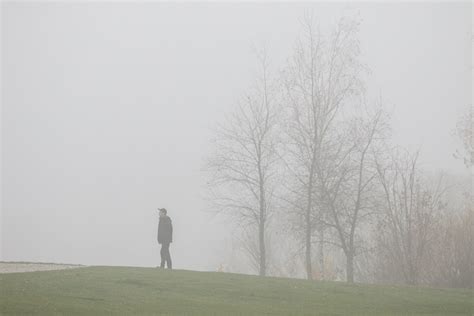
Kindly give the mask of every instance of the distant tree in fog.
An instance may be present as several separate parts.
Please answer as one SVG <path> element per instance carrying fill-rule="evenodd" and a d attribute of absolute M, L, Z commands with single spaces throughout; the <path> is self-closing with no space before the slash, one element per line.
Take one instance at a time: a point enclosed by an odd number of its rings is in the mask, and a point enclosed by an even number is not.
<path fill-rule="evenodd" d="M 415 285 L 421 283 L 428 266 L 428 261 L 437 259 L 431 256 L 438 232 L 438 224 L 441 218 L 442 212 L 446 207 L 445 198 L 446 187 L 441 177 L 434 183 L 427 182 L 418 166 L 418 154 L 402 154 L 395 152 L 384 162 L 377 161 L 378 178 L 383 191 L 383 214 L 378 225 L 378 234 L 379 267 L 385 281 L 394 282 L 401 280 L 407 284 Z"/>
<path fill-rule="evenodd" d="M 462 208 L 459 213 L 448 215 L 441 228 L 443 236 L 438 245 L 438 252 L 437 269 L 434 274 L 434 282 L 438 285 L 453 287 L 473 288 L 474 284 L 474 208 L 472 168 L 474 165 L 474 142 L 473 125 L 474 121 L 473 106 L 471 105 L 466 113 L 459 118 L 455 131 L 456 136 L 462 142 L 462 148 L 458 150 L 454 153 L 455 158 L 462 159 L 465 165 L 470 171 L 469 187 L 463 190 L 464 199 L 462 204 Z"/>
<path fill-rule="evenodd" d="M 370 221 L 376 213 L 378 208 L 377 185 L 376 180 L 377 172 L 375 161 L 380 149 L 384 143 L 387 127 L 384 112 L 380 109 L 363 116 L 354 117 L 345 124 L 347 128 L 340 128 L 339 135 L 325 145 L 330 154 L 323 164 L 316 164 L 322 203 L 328 211 L 323 224 L 333 232 L 334 239 L 326 241 L 343 250 L 346 259 L 346 279 L 349 283 L 354 281 L 354 260 L 359 251 L 367 251 L 366 242 L 363 233 L 363 228 L 367 228 Z"/>
<path fill-rule="evenodd" d="M 461 210 L 450 210 L 444 214 L 443 218 L 438 228 L 438 237 L 434 246 L 433 255 L 431 259 L 432 264 L 426 268 L 429 271 L 428 282 L 431 285 L 446 287 L 451 287 L 472 288 L 474 280 L 473 255 L 474 251 L 473 236 L 474 229 L 473 222 L 473 213 L 470 198 L 467 195 Z"/>
<path fill-rule="evenodd" d="M 346 19 L 341 19 L 329 35 L 325 36 L 314 24 L 310 17 L 303 21 L 304 36 L 297 44 L 293 55 L 283 73 L 286 113 L 286 128 L 285 155 L 284 159 L 289 175 L 288 182 L 292 183 L 288 200 L 296 219 L 295 234 L 299 235 L 304 246 L 306 274 L 308 279 L 313 277 L 312 258 L 313 235 L 317 230 L 322 235 L 325 227 L 318 225 L 324 211 L 318 198 L 317 187 L 317 169 L 318 161 L 324 159 L 323 145 L 330 135 L 342 107 L 349 102 L 351 98 L 360 94 L 363 86 L 359 77 L 363 67 L 358 61 L 359 53 L 359 43 L 356 36 L 358 31 L 358 22 Z M 322 242 L 320 252 L 322 257 Z"/>
<path fill-rule="evenodd" d="M 474 143 L 473 124 L 474 120 L 473 111 L 473 106 L 469 106 L 469 111 L 459 118 L 455 131 L 458 138 L 462 143 L 463 147 L 454 154 L 455 157 L 463 160 L 466 166 L 471 167 L 474 165 Z"/>
<path fill-rule="evenodd" d="M 265 51 L 258 53 L 260 69 L 260 76 L 257 81 L 255 88 L 235 109 L 225 122 L 217 128 L 214 142 L 215 146 L 215 152 L 208 162 L 208 168 L 212 175 L 210 183 L 213 201 L 218 210 L 231 215 L 244 229 L 245 233 L 257 232 L 253 239 L 243 238 L 249 243 L 244 248 L 248 250 L 249 258 L 254 262 L 258 262 L 258 270 L 260 275 L 265 275 L 267 268 L 267 247 L 265 238 L 270 218 L 275 209 L 274 198 L 277 183 L 276 178 L 278 171 L 278 155 L 276 155 L 278 118 L 279 110 L 272 81 L 269 77 L 269 67 L 268 58 Z"/>

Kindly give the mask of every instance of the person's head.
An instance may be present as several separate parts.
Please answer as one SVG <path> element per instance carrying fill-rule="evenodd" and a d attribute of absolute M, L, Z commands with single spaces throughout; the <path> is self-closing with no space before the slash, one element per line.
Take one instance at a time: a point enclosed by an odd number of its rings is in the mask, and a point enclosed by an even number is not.
<path fill-rule="evenodd" d="M 159 208 L 159 216 L 162 217 L 167 215 L 167 210 L 165 208 L 161 208 L 160 210 Z"/>

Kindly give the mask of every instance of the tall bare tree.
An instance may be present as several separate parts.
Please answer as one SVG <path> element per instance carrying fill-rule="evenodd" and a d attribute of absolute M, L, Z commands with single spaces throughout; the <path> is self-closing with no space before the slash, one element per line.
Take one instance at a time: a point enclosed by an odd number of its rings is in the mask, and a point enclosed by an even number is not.
<path fill-rule="evenodd" d="M 285 163 L 291 173 L 293 180 L 288 180 L 297 185 L 290 191 L 294 192 L 293 200 L 294 210 L 300 220 L 302 230 L 300 235 L 305 249 L 305 261 L 307 278 L 312 279 L 312 236 L 316 227 L 315 218 L 318 218 L 321 208 L 316 198 L 316 171 L 317 161 L 324 155 L 321 145 L 329 135 L 340 110 L 351 98 L 360 94 L 363 89 L 360 78 L 360 73 L 364 69 L 358 60 L 359 54 L 359 43 L 357 39 L 358 22 L 342 18 L 331 33 L 325 37 L 316 26 L 309 16 L 303 22 L 304 36 L 297 44 L 293 55 L 283 73 L 285 92 L 285 100 L 289 108 L 287 120 L 287 143 Z"/>
<path fill-rule="evenodd" d="M 265 275 L 267 266 L 265 233 L 271 215 L 275 209 L 274 200 L 275 189 L 277 184 L 276 177 L 278 170 L 278 156 L 276 152 L 278 117 L 279 113 L 274 95 L 275 91 L 270 83 L 268 58 L 265 51 L 258 54 L 260 69 L 260 75 L 253 91 L 237 107 L 224 123 L 217 128 L 215 140 L 215 152 L 208 162 L 209 169 L 212 174 L 210 185 L 213 200 L 218 210 L 232 215 L 242 227 L 254 226 L 257 234 L 258 253 L 255 253 L 254 241 L 244 249 L 251 249 L 249 255 L 252 260 L 258 257 L 259 275 Z"/>

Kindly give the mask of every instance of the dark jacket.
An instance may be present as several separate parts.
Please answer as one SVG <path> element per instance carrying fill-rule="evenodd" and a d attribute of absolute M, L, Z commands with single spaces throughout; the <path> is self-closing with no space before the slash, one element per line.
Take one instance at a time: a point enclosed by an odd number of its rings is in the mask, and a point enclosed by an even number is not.
<path fill-rule="evenodd" d="M 167 216 L 162 216 L 164 217 L 160 217 L 159 221 L 158 230 L 158 236 L 157 236 L 159 245 L 160 244 L 167 243 L 171 243 L 172 241 L 172 236 L 173 230 L 171 218 Z"/>

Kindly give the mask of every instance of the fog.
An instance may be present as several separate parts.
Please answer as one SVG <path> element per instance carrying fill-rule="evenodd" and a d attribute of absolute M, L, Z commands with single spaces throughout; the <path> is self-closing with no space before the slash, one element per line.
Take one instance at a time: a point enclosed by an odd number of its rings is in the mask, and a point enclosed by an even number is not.
<path fill-rule="evenodd" d="M 254 48 L 266 44 L 273 69 L 276 73 L 290 54 L 301 31 L 301 18 L 311 11 L 323 29 L 329 27 L 342 16 L 361 16 L 360 34 L 362 60 L 371 70 L 367 82 L 371 97 L 380 97 L 392 114 L 393 140 L 409 148 L 420 148 L 424 167 L 459 174 L 466 172 L 462 162 L 453 158 L 453 154 L 460 145 L 453 135 L 457 119 L 471 102 L 471 14 L 471 3 L 309 4 L 121 3 L 24 3 L 2 2 L 1 25 L 2 116 L 1 120 L 2 184 L 0 260 L 76 263 L 94 265 L 158 266 L 160 253 L 156 238 L 158 220 L 157 207 L 166 207 L 174 225 L 174 239 L 171 249 L 175 268 L 215 271 L 226 259 L 235 226 L 223 217 L 213 214 L 206 199 L 206 177 L 202 164 L 210 153 L 213 128 L 253 83 L 256 71 Z"/>

